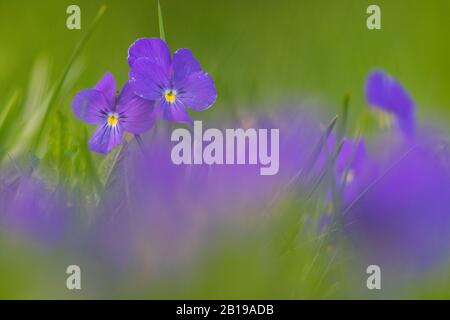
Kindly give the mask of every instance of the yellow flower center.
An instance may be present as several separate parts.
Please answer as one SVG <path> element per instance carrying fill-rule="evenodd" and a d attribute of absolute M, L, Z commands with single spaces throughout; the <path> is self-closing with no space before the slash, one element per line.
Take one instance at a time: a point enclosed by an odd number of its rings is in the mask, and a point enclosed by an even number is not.
<path fill-rule="evenodd" d="M 113 127 L 117 125 L 119 120 L 118 114 L 116 113 L 110 113 L 108 116 L 107 120 L 107 124 L 110 126 L 114 126 Z"/>
<path fill-rule="evenodd" d="M 176 97 L 176 91 L 172 90 L 166 90 L 164 94 L 164 96 L 166 100 L 166 102 L 173 103 L 175 101 Z"/>

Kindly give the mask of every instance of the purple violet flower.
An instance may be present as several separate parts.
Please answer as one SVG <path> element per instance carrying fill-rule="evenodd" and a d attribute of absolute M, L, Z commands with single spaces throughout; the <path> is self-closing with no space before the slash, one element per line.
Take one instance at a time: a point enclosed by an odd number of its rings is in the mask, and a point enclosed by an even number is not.
<path fill-rule="evenodd" d="M 135 94 L 146 100 L 154 101 L 156 116 L 161 113 L 164 120 L 179 122 L 193 122 L 186 110 L 186 106 L 196 110 L 204 110 L 212 106 L 216 99 L 216 92 L 213 81 L 209 74 L 203 71 L 199 63 L 194 57 L 189 49 L 183 48 L 176 51 L 171 60 L 169 48 L 165 42 L 158 38 L 142 38 L 133 43 L 129 49 L 128 61 L 131 68 L 129 76 L 129 82 Z"/>
<path fill-rule="evenodd" d="M 72 102 L 72 107 L 75 114 L 78 118 L 87 123 L 99 125 L 93 136 L 89 142 L 89 147 L 93 151 L 106 154 L 117 145 L 121 143 L 124 131 L 136 134 L 140 134 L 151 128 L 154 122 L 151 103 L 135 95 L 128 84 L 124 85 L 120 93 L 116 98 L 116 85 L 115 80 L 112 74 L 107 72 L 99 82 L 91 89 L 85 89 L 79 92 L 74 98 Z"/>
<path fill-rule="evenodd" d="M 415 103 L 410 95 L 397 79 L 380 70 L 373 70 L 368 76 L 366 81 L 365 90 L 366 101 L 372 106 L 394 114 L 397 120 L 400 129 L 406 136 L 410 138 L 413 136 L 415 128 L 415 120 L 414 115 Z"/>

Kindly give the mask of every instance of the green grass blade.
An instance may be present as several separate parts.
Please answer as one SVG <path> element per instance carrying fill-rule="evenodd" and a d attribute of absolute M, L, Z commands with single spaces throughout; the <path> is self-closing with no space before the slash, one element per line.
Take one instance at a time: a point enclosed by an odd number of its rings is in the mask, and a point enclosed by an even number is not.
<path fill-rule="evenodd" d="M 322 182 L 325 177 L 329 173 L 337 159 L 342 149 L 343 145 L 342 141 L 336 149 L 330 160 L 327 160 L 327 163 L 325 167 L 319 175 L 319 176 L 315 182 L 313 183 L 311 191 L 308 194 L 306 198 L 307 199 L 309 200 Z"/>
<path fill-rule="evenodd" d="M 165 36 L 165 34 L 163 20 L 162 12 L 160 3 L 158 0 L 158 18 L 159 28 L 160 38 L 165 41 L 166 41 Z"/>
<path fill-rule="evenodd" d="M 111 185 L 114 178 L 114 171 L 115 171 L 118 164 L 119 163 L 123 160 L 126 144 L 126 140 L 124 140 L 121 145 L 117 148 L 117 150 L 112 158 L 110 159 L 109 164 L 107 167 L 107 171 L 104 182 L 104 186 L 107 188 Z"/>
<path fill-rule="evenodd" d="M 93 33 L 101 18 L 106 10 L 106 5 L 100 6 L 100 8 L 93 22 L 83 37 L 77 45 L 70 58 L 66 66 L 58 80 L 50 98 L 49 102 L 40 126 L 36 135 L 32 143 L 32 150 L 36 151 L 39 146 L 49 118 L 56 104 L 55 104 L 58 97 L 62 88 L 66 78 L 74 62 L 80 54 Z"/>
<path fill-rule="evenodd" d="M 396 161 L 385 170 L 380 176 L 375 179 L 365 188 L 362 191 L 345 209 L 342 214 L 344 215 L 348 214 L 357 203 L 373 188 L 389 173 L 406 158 L 411 152 L 415 150 L 417 146 L 415 145 L 409 149 Z"/>
<path fill-rule="evenodd" d="M 17 125 L 17 119 L 20 113 L 20 108 L 15 108 L 20 100 L 21 95 L 19 90 L 16 90 L 6 104 L 4 111 L 0 114 L 0 162 L 2 161 L 5 154 L 6 154 L 5 150 L 7 146 L 5 144 L 7 140 L 7 136 L 11 131 L 12 129 L 17 128 L 16 123 Z"/>
<path fill-rule="evenodd" d="M 98 193 L 100 193 L 103 189 L 103 185 L 100 179 L 98 171 L 93 159 L 92 160 L 92 155 L 89 149 L 88 148 L 88 143 L 85 142 L 88 141 L 88 134 L 86 128 L 83 131 L 82 139 L 80 142 L 80 152 L 82 157 L 86 162 L 86 174 L 92 181 Z"/>
<path fill-rule="evenodd" d="M 334 116 L 326 128 L 324 133 L 321 137 L 318 144 L 317 144 L 312 153 L 305 167 L 305 170 L 309 171 L 313 168 L 323 148 L 326 147 L 328 139 L 335 126 L 338 119 L 338 115 Z"/>
<path fill-rule="evenodd" d="M 339 141 L 345 136 L 348 119 L 348 113 L 349 109 L 350 97 L 347 93 L 346 95 L 345 93 L 343 101 L 342 116 L 340 116 L 340 124 L 337 130 L 337 140 Z"/>
<path fill-rule="evenodd" d="M 280 188 L 280 189 L 274 196 L 269 203 L 268 208 L 273 207 L 282 194 L 286 193 L 301 179 L 304 174 L 308 174 L 309 172 L 314 166 L 322 150 L 326 144 L 329 136 L 333 130 L 335 126 L 338 119 L 338 114 L 329 122 L 325 131 L 321 136 L 315 147 L 310 155 L 304 168 L 302 168 L 295 173 L 285 185 Z"/>
<path fill-rule="evenodd" d="M 19 92 L 17 89 L 11 96 L 6 104 L 4 109 L 0 114 L 0 130 L 3 130 L 3 126 L 4 127 L 8 125 L 8 120 L 11 120 L 11 114 L 14 112 L 13 108 L 16 104 L 18 100 L 19 96 Z"/>

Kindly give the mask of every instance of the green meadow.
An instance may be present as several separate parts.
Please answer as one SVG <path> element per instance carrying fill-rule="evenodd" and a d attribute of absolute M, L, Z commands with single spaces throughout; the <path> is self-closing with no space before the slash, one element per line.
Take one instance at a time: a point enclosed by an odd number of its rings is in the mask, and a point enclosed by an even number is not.
<path fill-rule="evenodd" d="M 196 120 L 213 121 L 263 113 L 274 113 L 286 106 L 308 106 L 328 120 L 341 113 L 343 97 L 349 96 L 348 132 L 353 133 L 360 129 L 369 136 L 376 132 L 376 121 L 369 116 L 364 98 L 364 82 L 371 69 L 381 68 L 400 80 L 416 101 L 417 117 L 421 123 L 433 122 L 448 132 L 450 121 L 450 19 L 450 0 L 416 0 L 376 1 L 381 8 L 382 30 L 368 30 L 366 26 L 368 0 L 223 0 L 161 0 L 165 37 L 172 52 L 179 48 L 190 48 L 203 67 L 214 79 L 218 96 L 215 105 L 206 111 L 190 113 Z M 157 0 L 79 0 L 75 3 L 81 8 L 81 30 L 68 30 L 66 9 L 73 1 L 60 0 L 20 1 L 1 0 L 0 7 L 0 171 L 13 167 L 32 168 L 50 184 L 64 187 L 87 201 L 96 201 L 86 195 L 99 193 L 108 180 L 108 163 L 114 155 L 102 156 L 88 151 L 87 142 L 94 129 L 74 118 L 70 105 L 72 99 L 79 90 L 93 86 L 106 71 L 113 72 L 120 86 L 128 80 L 127 49 L 136 39 L 142 37 L 160 37 Z M 315 210 L 318 200 L 302 203 L 300 209 L 296 200 L 288 199 L 278 209 L 282 218 L 254 229 L 254 233 L 243 240 L 238 236 L 229 236 L 241 232 L 224 228 L 202 257 L 186 266 L 185 273 L 167 274 L 145 283 L 145 270 L 124 279 L 92 261 L 84 262 L 92 272 L 87 279 L 93 284 L 81 293 L 68 292 L 65 288 L 65 267 L 74 258 L 63 248 L 50 250 L 13 237 L 0 236 L 0 298 L 7 298 L 206 298 L 380 298 L 376 294 L 354 284 L 346 272 L 346 264 L 314 231 L 297 233 L 307 221 L 304 217 Z M 443 280 L 449 277 L 443 271 L 382 297 L 444 298 L 450 296 L 450 286 Z M 294 243 L 302 243 L 294 250 L 282 249 Z M 96 217 L 82 216 L 80 220 L 89 222 Z M 261 247 L 261 240 L 271 238 Z"/>

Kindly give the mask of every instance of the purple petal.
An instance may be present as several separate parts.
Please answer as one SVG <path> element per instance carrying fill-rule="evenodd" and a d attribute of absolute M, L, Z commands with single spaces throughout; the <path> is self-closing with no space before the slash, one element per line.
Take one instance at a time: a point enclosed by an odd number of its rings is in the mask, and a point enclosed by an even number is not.
<path fill-rule="evenodd" d="M 174 74 L 174 82 L 175 86 L 183 81 L 187 77 L 196 72 L 202 71 L 201 67 L 198 61 L 193 57 L 192 53 L 189 49 L 183 48 L 178 50 L 173 54 L 172 65 L 173 70 Z"/>
<path fill-rule="evenodd" d="M 182 122 L 193 123 L 192 119 L 189 115 L 186 110 L 186 108 L 182 101 L 178 100 L 177 100 L 173 103 L 167 103 L 162 100 L 161 99 L 160 106 L 162 107 L 163 117 L 164 120 L 176 122 Z"/>
<path fill-rule="evenodd" d="M 114 126 L 109 126 L 105 123 L 97 128 L 93 136 L 89 142 L 89 147 L 92 151 L 104 154 L 106 154 L 112 149 L 116 146 L 121 143 L 122 139 L 122 130 L 120 125 Z"/>
<path fill-rule="evenodd" d="M 414 125 L 414 109 L 415 105 L 413 100 L 407 91 L 406 91 L 398 80 L 379 70 L 375 70 L 369 74 L 366 82 L 365 93 L 367 102 L 371 105 L 392 113 L 396 115 L 401 127 L 405 133 L 411 132 Z"/>
<path fill-rule="evenodd" d="M 341 141 L 342 145 L 335 161 L 335 170 L 338 175 L 342 175 L 346 170 L 350 170 L 354 173 L 362 170 L 367 159 L 367 154 L 364 139 L 360 138 L 356 140 L 345 137 L 343 137 Z M 333 154 L 336 150 L 338 143 L 336 133 L 332 133 L 328 136 L 326 144 L 320 152 L 317 163 L 319 170 L 324 170 Z"/>
<path fill-rule="evenodd" d="M 5 195 L 4 191 L 6 191 L 7 201 L 2 202 L 2 210 L 0 216 L 2 226 L 7 227 L 16 233 L 22 234 L 28 237 L 33 241 L 42 241 L 49 245 L 60 243 L 65 237 L 70 215 L 74 212 L 66 205 L 67 201 L 61 191 L 57 189 L 49 191 L 46 185 L 40 180 L 31 176 L 22 176 L 15 183 L 7 186 L 6 190 L 1 190 L 3 196 Z"/>
<path fill-rule="evenodd" d="M 413 113 L 411 113 L 399 118 L 398 117 L 398 121 L 400 129 L 408 138 L 412 138 L 414 135 L 416 122 L 415 117 Z"/>
<path fill-rule="evenodd" d="M 366 161 L 368 157 L 366 147 L 365 141 L 363 138 L 359 138 L 359 140 L 355 141 L 356 147 L 355 145 L 356 150 L 354 150 L 354 153 L 352 161 L 352 167 L 358 172 L 364 169 L 364 166 Z"/>
<path fill-rule="evenodd" d="M 164 69 L 147 58 L 140 58 L 135 61 L 131 68 L 129 76 L 129 82 L 136 95 L 148 100 L 158 100 L 162 97 L 164 89 L 169 87 L 170 72 Z"/>
<path fill-rule="evenodd" d="M 216 92 L 212 78 L 207 73 L 203 71 L 199 71 L 188 76 L 184 80 L 177 84 L 177 89 L 180 93 L 179 94 L 179 99 L 187 106 L 195 110 L 204 110 L 212 106 L 216 99 Z"/>
<path fill-rule="evenodd" d="M 99 124 L 104 123 L 106 117 L 108 112 L 111 111 L 111 105 L 110 105 L 102 92 L 92 89 L 86 89 L 81 91 L 73 98 L 72 103 L 72 107 L 73 111 L 78 118 L 88 123 L 93 124 Z"/>
<path fill-rule="evenodd" d="M 117 107 L 117 111 L 119 114 L 120 124 L 123 130 L 129 132 L 136 134 L 142 133 L 148 130 L 153 126 L 155 119 L 153 112 L 154 102 L 143 99 L 136 95 L 134 93 L 129 84 L 126 84 L 121 91 Z"/>
<path fill-rule="evenodd" d="M 128 62 L 131 67 L 137 59 L 142 58 L 148 58 L 152 62 L 161 66 L 165 70 L 169 72 L 171 63 L 170 62 L 170 52 L 169 48 L 165 42 L 159 38 L 142 38 L 135 41 L 130 47 L 128 51 Z"/>
<path fill-rule="evenodd" d="M 110 105 L 113 105 L 115 101 L 116 89 L 116 84 L 115 80 L 113 76 L 110 72 L 107 72 L 99 82 L 95 85 L 94 89 L 102 92 L 105 97 Z"/>

